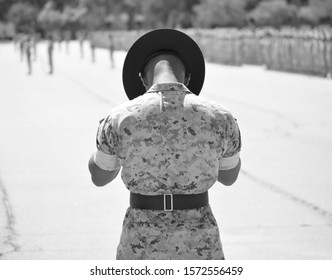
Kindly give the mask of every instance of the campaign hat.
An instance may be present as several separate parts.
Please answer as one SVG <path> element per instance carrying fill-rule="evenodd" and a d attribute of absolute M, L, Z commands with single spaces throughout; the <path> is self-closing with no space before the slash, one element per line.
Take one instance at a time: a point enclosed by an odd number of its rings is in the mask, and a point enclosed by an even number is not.
<path fill-rule="evenodd" d="M 140 78 L 140 74 L 143 70 L 145 65 L 150 58 L 160 53 L 172 53 L 181 59 L 186 68 L 186 73 L 190 73 L 191 77 L 188 85 L 187 86 L 192 93 L 199 95 L 204 83 L 205 73 L 205 64 L 203 55 L 201 49 L 191 37 L 180 31 L 173 29 L 157 29 L 146 33 L 136 40 L 130 48 L 127 54 L 124 62 L 122 75 L 123 85 L 128 98 L 131 100 L 147 92 Z"/>

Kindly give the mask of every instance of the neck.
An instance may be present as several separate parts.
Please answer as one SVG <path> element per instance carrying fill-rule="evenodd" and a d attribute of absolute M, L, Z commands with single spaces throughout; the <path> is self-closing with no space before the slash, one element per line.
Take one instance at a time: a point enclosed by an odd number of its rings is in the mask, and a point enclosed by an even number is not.
<path fill-rule="evenodd" d="M 177 78 L 173 73 L 165 72 L 153 76 L 152 84 L 167 83 L 178 83 L 180 82 Z"/>
<path fill-rule="evenodd" d="M 150 80 L 152 84 L 163 83 L 176 83 L 183 82 L 183 78 L 180 71 L 177 71 L 175 67 L 169 61 L 165 60 L 161 60 L 156 63 L 151 73 L 152 75 Z"/>

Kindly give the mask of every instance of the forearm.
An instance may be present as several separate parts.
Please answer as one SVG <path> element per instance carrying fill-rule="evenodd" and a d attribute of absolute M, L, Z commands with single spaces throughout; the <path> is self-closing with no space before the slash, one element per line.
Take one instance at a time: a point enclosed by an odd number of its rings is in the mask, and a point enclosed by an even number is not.
<path fill-rule="evenodd" d="M 239 159 L 239 162 L 236 167 L 228 170 L 219 170 L 218 177 L 218 181 L 224 185 L 229 186 L 231 186 L 237 180 L 239 172 L 241 168 L 241 159 Z"/>
<path fill-rule="evenodd" d="M 120 170 L 120 168 L 115 170 L 110 170 L 112 171 L 102 169 L 99 167 L 97 165 L 94 160 L 94 154 L 92 154 L 91 158 L 90 156 L 89 164 L 88 164 L 92 182 L 97 186 L 104 186 L 109 183 L 113 181 L 116 177 Z"/>

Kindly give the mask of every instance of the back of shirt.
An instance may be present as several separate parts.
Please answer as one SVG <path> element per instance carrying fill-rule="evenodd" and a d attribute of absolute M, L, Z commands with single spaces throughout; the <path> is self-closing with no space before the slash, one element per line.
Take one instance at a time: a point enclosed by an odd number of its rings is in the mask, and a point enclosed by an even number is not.
<path fill-rule="evenodd" d="M 112 170 L 122 167 L 122 179 L 129 190 L 133 192 L 148 195 L 153 195 L 169 193 L 178 194 L 188 194 L 205 192 L 216 182 L 219 169 L 229 169 L 235 167 L 238 163 L 241 144 L 240 134 L 238 126 L 231 114 L 218 105 L 192 94 L 183 84 L 171 83 L 167 84 L 156 84 L 145 94 L 112 110 L 111 114 L 101 122 L 97 135 L 97 146 L 99 151 L 95 162 L 101 169 Z"/>

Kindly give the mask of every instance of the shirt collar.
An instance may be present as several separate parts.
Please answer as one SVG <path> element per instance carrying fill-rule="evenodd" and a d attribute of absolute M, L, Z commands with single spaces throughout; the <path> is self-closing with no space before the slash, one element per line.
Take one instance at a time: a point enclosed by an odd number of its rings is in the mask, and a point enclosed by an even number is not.
<path fill-rule="evenodd" d="M 179 91 L 191 93 L 191 92 L 184 84 L 180 83 L 158 83 L 160 84 L 155 84 L 146 92 L 148 93 L 152 92 L 167 91 Z"/>

